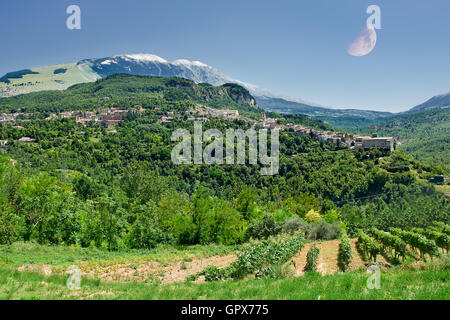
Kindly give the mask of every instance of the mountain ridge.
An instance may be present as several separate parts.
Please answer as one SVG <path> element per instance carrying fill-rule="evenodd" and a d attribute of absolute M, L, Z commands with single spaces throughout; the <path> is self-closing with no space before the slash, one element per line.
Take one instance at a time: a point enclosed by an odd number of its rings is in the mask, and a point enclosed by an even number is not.
<path fill-rule="evenodd" d="M 234 79 L 214 68 L 200 61 L 192 61 L 185 59 L 178 59 L 170 62 L 154 54 L 122 54 L 101 58 L 84 59 L 79 62 L 24 70 L 25 74 L 15 78 L 8 78 L 8 75 L 21 72 L 9 73 L 0 79 L 0 97 L 5 97 L 37 91 L 58 90 L 63 90 L 77 83 L 91 82 L 115 74 L 127 74 L 149 76 L 174 77 L 186 78 L 197 83 L 207 83 L 218 86 L 228 83 L 236 83 L 247 89 L 263 109 L 274 112 L 300 114 L 316 118 L 344 128 L 356 124 L 361 127 L 367 126 L 379 121 L 382 121 L 403 113 L 395 113 L 356 109 L 338 109 L 327 107 L 300 99 L 274 94 L 269 90 L 243 81 Z M 422 104 L 414 107 L 404 113 L 410 113 L 419 112 L 439 106 L 450 105 L 450 92 L 448 94 L 434 97 Z M 65 71 L 56 73 L 56 69 Z"/>
<path fill-rule="evenodd" d="M 434 96 L 428 100 L 423 103 L 416 106 L 405 112 L 403 112 L 407 114 L 410 113 L 420 112 L 435 108 L 441 107 L 445 107 L 450 106 L 450 92 L 443 94 Z"/>

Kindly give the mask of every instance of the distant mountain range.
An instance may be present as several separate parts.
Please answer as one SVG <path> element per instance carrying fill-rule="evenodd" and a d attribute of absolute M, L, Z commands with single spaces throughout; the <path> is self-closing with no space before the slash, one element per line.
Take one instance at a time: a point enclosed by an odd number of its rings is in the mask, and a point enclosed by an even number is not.
<path fill-rule="evenodd" d="M 419 105 L 414 107 L 406 112 L 407 113 L 413 113 L 422 112 L 431 109 L 439 107 L 445 107 L 450 106 L 450 92 L 448 92 L 448 93 L 436 96 L 433 97 L 422 104 Z"/>
<path fill-rule="evenodd" d="M 178 77 L 189 79 L 197 83 L 209 83 L 213 85 L 222 85 L 226 83 L 236 83 L 246 88 L 256 99 L 260 107 L 267 110 L 283 113 L 301 114 L 320 119 L 339 127 L 363 127 L 380 121 L 384 122 L 396 115 L 392 113 L 351 109 L 332 109 L 298 99 L 286 97 L 274 94 L 268 90 L 242 81 L 233 79 L 219 71 L 201 62 L 181 59 L 170 62 L 158 56 L 149 54 L 127 54 L 97 59 L 87 59 L 79 62 L 24 70 L 9 73 L 0 78 L 0 97 L 12 96 L 31 92 L 49 90 L 63 90 L 77 83 L 91 82 L 115 74 L 128 74 L 149 76 Z M 426 102 L 409 110 L 409 113 L 419 112 L 436 107 L 450 105 L 450 94 L 434 97 Z"/>

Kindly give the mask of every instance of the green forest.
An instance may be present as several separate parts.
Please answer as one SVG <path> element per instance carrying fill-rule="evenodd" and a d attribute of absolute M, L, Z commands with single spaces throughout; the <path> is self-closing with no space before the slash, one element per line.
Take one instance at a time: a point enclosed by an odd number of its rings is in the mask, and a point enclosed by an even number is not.
<path fill-rule="evenodd" d="M 9 140 L 7 152 L 0 156 L 0 244 L 7 244 L 16 241 L 33 241 L 42 244 L 56 244 L 105 249 L 111 251 L 122 249 L 153 248 L 160 244 L 240 244 L 250 239 L 261 239 L 282 233 L 293 233 L 301 229 L 315 239 L 334 239 L 340 237 L 340 225 L 345 225 L 350 236 L 356 236 L 359 229 L 377 228 L 383 230 L 393 227 L 406 228 L 413 227 L 424 228 L 437 221 L 449 223 L 450 203 L 425 177 L 443 174 L 443 167 L 424 163 L 400 151 L 390 155 L 380 150 L 352 150 L 317 141 L 309 136 L 301 136 L 292 131 L 280 131 L 280 175 L 260 176 L 259 165 L 174 165 L 169 157 L 172 149 L 171 133 L 180 127 L 193 131 L 193 122 L 182 115 L 167 123 L 160 123 L 157 118 L 168 111 L 183 112 L 197 104 L 213 108 L 236 109 L 249 118 L 259 119 L 263 112 L 248 91 L 237 85 L 215 87 L 186 80 L 116 75 L 93 83 L 81 84 L 60 92 L 42 92 L 0 99 L 0 111 L 33 113 L 32 121 L 19 121 L 16 126 L 10 124 L 0 127 L 0 140 Z M 139 104 L 146 110 L 141 113 L 129 113 L 124 121 L 112 131 L 93 123 L 86 126 L 77 125 L 74 119 L 43 120 L 51 113 L 72 110 L 92 110 L 109 107 L 130 109 Z M 301 116 L 271 114 L 275 117 L 314 128 L 330 130 L 330 125 Z M 250 128 L 244 121 L 213 119 L 203 124 L 205 129 Z M 21 143 L 16 140 L 24 136 L 36 139 L 35 143 Z"/>
<path fill-rule="evenodd" d="M 416 159 L 427 163 L 431 163 L 442 166 L 446 173 L 450 173 L 450 109 L 448 108 L 438 108 L 419 113 L 410 114 L 398 116 L 393 120 L 385 124 L 381 125 L 377 128 L 377 134 L 384 136 L 393 136 L 399 139 L 401 142 L 399 149 L 411 155 Z"/>

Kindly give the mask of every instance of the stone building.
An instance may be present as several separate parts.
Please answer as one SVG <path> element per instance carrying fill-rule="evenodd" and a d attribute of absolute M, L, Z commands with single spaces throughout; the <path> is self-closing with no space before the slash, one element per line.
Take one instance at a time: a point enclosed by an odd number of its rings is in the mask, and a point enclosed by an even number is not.
<path fill-rule="evenodd" d="M 390 152 L 393 152 L 395 148 L 395 139 L 392 137 L 377 137 L 375 138 L 366 138 L 362 139 L 362 147 L 365 149 L 377 148 L 381 149 L 390 150 Z"/>

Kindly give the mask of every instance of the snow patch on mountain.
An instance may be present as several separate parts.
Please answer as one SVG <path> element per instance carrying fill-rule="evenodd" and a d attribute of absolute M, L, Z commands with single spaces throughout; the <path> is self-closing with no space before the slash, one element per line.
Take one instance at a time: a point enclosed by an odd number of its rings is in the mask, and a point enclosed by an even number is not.
<path fill-rule="evenodd" d="M 196 66 L 194 67 L 212 68 L 206 64 L 203 63 L 199 61 L 192 61 L 184 59 L 180 59 L 172 62 L 172 64 L 180 66 L 185 66 L 189 67 Z"/>
<path fill-rule="evenodd" d="M 127 54 L 123 55 L 117 55 L 112 57 L 115 58 L 121 58 L 127 61 L 134 61 L 132 60 L 139 62 L 150 62 L 167 63 L 168 61 L 156 55 L 150 54 Z"/>

